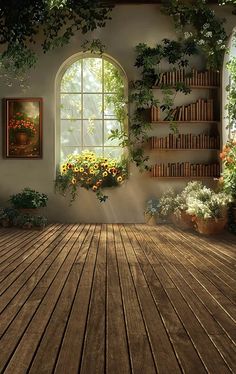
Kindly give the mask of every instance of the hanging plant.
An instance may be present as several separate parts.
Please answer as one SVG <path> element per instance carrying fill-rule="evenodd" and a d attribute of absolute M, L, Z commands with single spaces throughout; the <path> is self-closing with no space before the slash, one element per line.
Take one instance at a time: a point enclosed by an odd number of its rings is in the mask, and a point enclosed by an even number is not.
<path fill-rule="evenodd" d="M 0 42 L 5 48 L 0 56 L 0 66 L 3 75 L 8 74 L 12 80 L 14 77 L 23 81 L 25 75 L 32 66 L 34 66 L 37 60 L 37 55 L 32 47 L 36 42 L 36 37 L 41 38 L 41 46 L 44 53 L 57 47 L 61 47 L 69 42 L 74 33 L 79 30 L 84 34 L 99 27 L 104 27 L 106 22 L 109 18 L 110 9 L 103 6 L 99 0 L 83 0 L 79 1 L 75 0 L 13 0 L 9 1 L 1 2 L 0 11 Z"/>
<path fill-rule="evenodd" d="M 189 57 L 197 52 L 196 45 L 192 40 L 180 41 L 172 41 L 168 39 L 164 39 L 161 43 L 152 48 L 145 44 L 139 44 L 136 48 L 137 55 L 135 65 L 139 69 L 141 69 L 141 77 L 130 85 L 131 90 L 130 101 L 134 107 L 134 113 L 130 119 L 129 134 L 121 131 L 112 132 L 111 139 L 117 138 L 122 139 L 121 145 L 128 147 L 129 153 L 130 161 L 134 162 L 141 171 L 150 169 L 148 162 L 149 158 L 145 153 L 144 147 L 148 140 L 151 126 L 149 113 L 152 106 L 159 105 L 161 109 L 168 116 L 174 104 L 174 97 L 178 91 L 188 94 L 191 90 L 183 83 L 178 83 L 174 89 L 170 89 L 167 85 L 162 85 L 163 99 L 161 102 L 154 97 L 153 91 L 153 87 L 160 79 L 161 72 L 159 63 L 164 62 L 170 64 L 173 69 L 185 67 L 189 66 Z M 171 130 L 176 133 L 177 130 L 176 125 L 171 124 Z"/>
<path fill-rule="evenodd" d="M 208 68 L 219 69 L 222 65 L 224 54 L 227 49 L 227 35 L 223 25 L 226 20 L 216 17 L 214 10 L 210 9 L 205 0 L 199 0 L 188 3 L 177 0 L 165 0 L 163 2 L 162 11 L 172 17 L 175 25 L 176 30 L 188 40 L 192 40 L 198 47 L 201 53 L 205 55 Z"/>
<path fill-rule="evenodd" d="M 128 176 L 127 163 L 125 159 L 118 161 L 110 158 L 97 156 L 94 152 L 84 151 L 80 154 L 76 155 L 69 155 L 65 161 L 61 166 L 60 171 L 58 171 L 55 183 L 56 190 L 64 195 L 68 192 L 71 196 L 71 202 L 74 201 L 79 192 L 80 187 L 93 191 L 100 202 L 105 202 L 108 196 L 104 195 L 103 190 L 104 188 L 120 186 Z"/>

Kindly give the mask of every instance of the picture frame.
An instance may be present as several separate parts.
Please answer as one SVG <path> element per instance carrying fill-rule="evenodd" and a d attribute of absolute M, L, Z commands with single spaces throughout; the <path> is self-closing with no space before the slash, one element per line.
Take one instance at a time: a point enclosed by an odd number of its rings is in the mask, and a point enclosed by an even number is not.
<path fill-rule="evenodd" d="M 4 114 L 4 145 L 3 149 L 5 158 L 30 159 L 38 159 L 42 158 L 42 122 L 43 102 L 43 98 L 3 98 Z"/>

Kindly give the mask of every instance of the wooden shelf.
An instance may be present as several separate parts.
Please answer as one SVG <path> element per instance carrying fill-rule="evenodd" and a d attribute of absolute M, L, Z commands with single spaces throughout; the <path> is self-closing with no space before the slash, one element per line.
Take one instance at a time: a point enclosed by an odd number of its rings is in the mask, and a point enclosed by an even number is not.
<path fill-rule="evenodd" d="M 190 86 L 186 85 L 186 88 L 195 89 L 220 89 L 220 86 Z M 156 86 L 152 86 L 152 90 L 153 89 L 161 90 L 166 88 L 171 89 L 176 89 L 176 86 L 170 86 L 166 85 L 165 87 Z M 178 82 L 181 83 L 185 83 L 183 82 Z M 179 92 L 181 92 L 180 90 Z"/>
<path fill-rule="evenodd" d="M 200 151 L 204 150 L 211 151 L 211 150 L 216 151 L 220 151 L 220 149 L 218 148 L 151 148 L 152 150 L 165 151 Z"/>
<path fill-rule="evenodd" d="M 212 123 L 217 124 L 221 121 L 210 120 L 204 121 L 175 121 L 177 120 L 173 121 L 169 121 L 169 120 L 167 121 L 152 121 L 151 124 L 167 124 L 174 123 L 179 124 L 177 123 L 182 124 L 187 124 L 192 123 L 190 124 L 199 123 Z"/>

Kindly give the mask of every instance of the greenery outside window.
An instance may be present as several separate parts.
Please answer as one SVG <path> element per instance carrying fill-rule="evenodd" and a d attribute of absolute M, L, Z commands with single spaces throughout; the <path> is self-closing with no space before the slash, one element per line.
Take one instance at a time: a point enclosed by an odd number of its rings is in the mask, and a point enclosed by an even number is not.
<path fill-rule="evenodd" d="M 76 154 L 80 153 L 84 150 L 88 150 L 94 152 L 99 156 L 104 156 L 119 159 L 123 152 L 119 139 L 108 139 L 113 130 L 123 131 L 127 120 L 126 101 L 126 92 L 127 82 L 125 74 L 120 66 L 110 58 L 106 56 L 96 56 L 92 55 L 84 57 L 84 54 L 72 63 L 64 72 L 60 84 L 60 133 L 61 153 L 60 158 L 63 162 L 69 154 Z"/>

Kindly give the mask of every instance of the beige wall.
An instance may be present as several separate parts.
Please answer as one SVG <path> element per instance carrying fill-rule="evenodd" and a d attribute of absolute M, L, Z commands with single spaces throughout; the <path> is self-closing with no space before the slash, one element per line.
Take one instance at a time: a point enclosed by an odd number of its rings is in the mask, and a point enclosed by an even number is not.
<path fill-rule="evenodd" d="M 160 14 L 159 7 L 154 5 L 126 6 L 117 6 L 112 13 L 112 21 L 108 22 L 106 28 L 89 34 L 85 36 L 76 35 L 68 46 L 49 53 L 45 55 L 41 53 L 38 64 L 31 74 L 30 87 L 26 92 L 22 92 L 18 87 L 7 87 L 0 82 L 0 97 L 43 97 L 44 102 L 43 121 L 43 160 L 24 160 L 4 159 L 0 156 L 0 205 L 5 205 L 10 194 L 15 193 L 24 187 L 28 186 L 48 194 L 49 200 L 47 215 L 51 221 L 76 222 L 143 222 L 143 212 L 146 200 L 153 196 L 158 195 L 170 186 L 181 188 L 186 182 L 161 182 L 152 179 L 146 174 L 141 174 L 132 166 L 129 180 L 119 188 L 106 190 L 109 197 L 107 203 L 99 204 L 94 193 L 81 190 L 76 202 L 69 206 L 69 200 L 54 193 L 54 180 L 56 164 L 56 141 L 57 133 L 55 115 L 55 80 L 57 72 L 66 59 L 81 50 L 81 45 L 85 38 L 100 38 L 107 48 L 106 52 L 114 58 L 123 66 L 130 81 L 138 76 L 134 66 L 135 56 L 134 48 L 138 43 L 143 42 L 153 46 L 164 38 L 175 38 L 175 33 L 170 18 Z M 209 156 L 200 151 L 201 155 L 193 155 L 179 154 L 179 158 L 183 160 L 192 157 L 194 161 L 197 157 L 201 160 Z M 176 155 L 168 155 L 164 153 L 160 156 L 163 161 L 169 159 L 175 160 Z M 155 163 L 159 158 L 159 154 L 152 150 L 151 157 Z M 233 22 L 229 16 L 228 31 L 232 28 Z M 202 66 L 202 61 L 196 59 L 196 67 Z M 161 134 L 163 130 L 155 128 L 153 133 Z M 2 142 L 0 142 L 0 155 L 2 154 Z"/>

